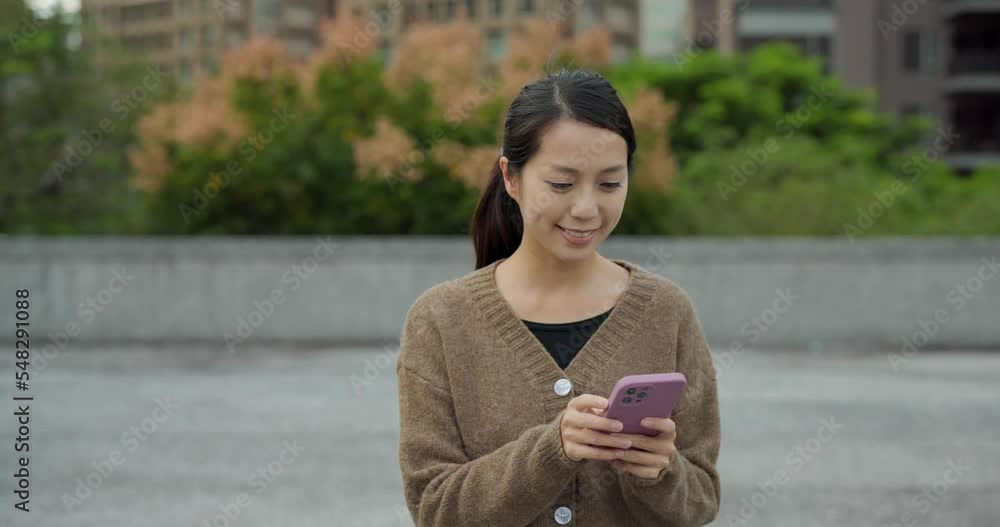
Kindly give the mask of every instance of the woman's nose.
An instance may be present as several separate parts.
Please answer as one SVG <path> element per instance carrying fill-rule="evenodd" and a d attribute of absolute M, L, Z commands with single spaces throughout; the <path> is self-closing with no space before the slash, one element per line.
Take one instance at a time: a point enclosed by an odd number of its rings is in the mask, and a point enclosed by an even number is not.
<path fill-rule="evenodd" d="M 598 210 L 597 201 L 593 195 L 585 192 L 578 197 L 574 202 L 570 211 L 572 217 L 583 219 L 593 218 L 597 216 Z"/>

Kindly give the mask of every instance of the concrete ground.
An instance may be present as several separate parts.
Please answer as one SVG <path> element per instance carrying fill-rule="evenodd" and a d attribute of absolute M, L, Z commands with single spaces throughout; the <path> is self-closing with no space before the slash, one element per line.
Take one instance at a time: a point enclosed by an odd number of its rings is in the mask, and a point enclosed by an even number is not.
<path fill-rule="evenodd" d="M 34 526 L 310 526 L 367 527 L 412 525 L 404 506 L 397 460 L 398 420 L 394 366 L 390 360 L 375 361 L 380 349 L 329 352 L 248 349 L 231 356 L 203 348 L 151 349 L 134 347 L 109 349 L 67 349 L 31 378 L 30 389 L 30 514 L 14 510 L 16 406 L 8 398 L 0 427 L 4 467 L 1 525 Z M 894 373 L 886 355 L 792 354 L 747 352 L 719 374 L 724 439 L 718 467 L 723 477 L 723 507 L 716 525 L 755 525 L 773 527 L 848 526 L 995 526 L 1000 518 L 1000 354 L 922 352 Z M 0 378 L 13 387 L 13 354 L 0 364 Z M 353 386 L 351 375 L 363 376 L 370 363 L 371 385 Z M 830 420 L 837 433 L 820 432 Z"/>

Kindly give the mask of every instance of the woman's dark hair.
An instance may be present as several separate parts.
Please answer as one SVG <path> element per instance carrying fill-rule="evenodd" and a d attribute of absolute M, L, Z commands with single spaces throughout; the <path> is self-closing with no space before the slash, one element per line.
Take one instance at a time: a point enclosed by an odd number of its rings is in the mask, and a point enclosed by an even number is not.
<path fill-rule="evenodd" d="M 523 228 L 523 220 L 518 203 L 506 193 L 499 161 L 502 154 L 508 158 L 508 171 L 519 177 L 521 169 L 540 147 L 541 138 L 548 128 L 558 120 L 567 118 L 612 131 L 623 137 L 627 145 L 627 169 L 631 174 L 633 154 L 636 148 L 634 131 L 626 109 L 614 88 L 607 79 L 598 73 L 581 70 L 561 70 L 525 86 L 511 104 L 505 119 L 502 146 L 471 221 L 471 230 L 476 256 L 476 270 L 484 267 L 499 259 L 509 257 L 520 244 Z"/>

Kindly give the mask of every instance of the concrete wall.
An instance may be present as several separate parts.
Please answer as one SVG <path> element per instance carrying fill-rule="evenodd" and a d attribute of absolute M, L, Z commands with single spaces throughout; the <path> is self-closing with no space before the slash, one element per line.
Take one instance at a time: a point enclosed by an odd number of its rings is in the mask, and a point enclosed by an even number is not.
<path fill-rule="evenodd" d="M 465 238 L 326 238 L 293 239 L 229 238 L 178 239 L 160 238 L 7 239 L 0 242 L 0 333 L 10 343 L 15 332 L 14 289 L 30 290 L 30 325 L 34 349 L 50 343 L 173 342 L 225 343 L 224 334 L 236 335 L 241 318 L 253 334 L 235 345 L 248 346 L 269 341 L 290 341 L 298 344 L 391 343 L 397 338 L 406 310 L 422 291 L 434 284 L 473 270 L 472 244 Z M 845 240 L 808 239 L 750 240 L 638 238 L 616 237 L 602 245 L 603 255 L 627 259 L 679 282 L 691 295 L 712 346 L 725 349 L 737 341 L 749 349 L 767 348 L 893 350 L 920 330 L 922 320 L 931 338 L 922 348 L 1000 348 L 1000 277 L 984 263 L 1000 259 L 1000 239 L 868 239 L 852 244 Z M 768 312 L 779 298 L 778 289 L 799 297 L 784 313 Z M 939 309 L 948 321 L 935 330 L 930 322 Z M 272 311 L 262 305 L 270 298 L 283 299 Z M 761 319 L 758 339 L 753 340 L 753 317 Z M 962 298 L 956 285 L 975 289 Z"/>

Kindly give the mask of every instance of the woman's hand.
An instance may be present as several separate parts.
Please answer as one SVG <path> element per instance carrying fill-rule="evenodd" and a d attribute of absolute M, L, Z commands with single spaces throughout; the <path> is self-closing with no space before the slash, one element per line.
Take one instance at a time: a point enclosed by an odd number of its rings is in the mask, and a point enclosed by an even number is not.
<path fill-rule="evenodd" d="M 627 471 L 638 477 L 646 479 L 655 479 L 672 461 L 676 452 L 674 441 L 676 437 L 676 427 L 674 421 L 668 418 L 647 418 L 642 421 L 643 426 L 660 432 L 655 436 L 648 436 L 641 434 L 634 434 L 612 433 L 611 436 L 630 439 L 633 446 L 618 459 L 614 459 L 610 462 L 615 469 Z"/>
<path fill-rule="evenodd" d="M 620 421 L 599 416 L 608 405 L 608 399 L 596 395 L 582 394 L 570 400 L 560 423 L 560 428 L 563 450 L 568 458 L 575 462 L 587 459 L 608 461 L 617 459 L 616 452 L 623 452 L 633 444 L 631 439 L 623 437 L 614 437 L 612 433 L 620 431 L 622 425 Z"/>

